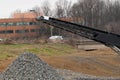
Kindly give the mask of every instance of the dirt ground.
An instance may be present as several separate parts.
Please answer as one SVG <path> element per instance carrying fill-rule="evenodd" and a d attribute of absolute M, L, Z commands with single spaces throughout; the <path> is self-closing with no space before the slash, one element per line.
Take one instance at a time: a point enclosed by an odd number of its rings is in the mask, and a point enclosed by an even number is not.
<path fill-rule="evenodd" d="M 43 56 L 41 58 L 50 64 L 50 65 L 55 67 L 56 68 L 68 69 L 76 72 L 79 72 L 92 75 L 98 76 L 102 76 L 111 77 L 109 76 L 116 77 L 120 77 L 120 56 L 119 56 L 114 52 L 110 49 L 101 49 L 103 50 L 89 51 L 81 51 L 78 53 L 74 53 L 70 55 L 58 56 L 53 57 Z"/>
<path fill-rule="evenodd" d="M 92 75 L 99 76 L 105 76 L 120 77 L 120 56 L 118 56 L 115 52 L 108 48 L 104 48 L 106 49 L 102 49 L 90 51 L 79 50 L 79 52 L 75 53 L 62 55 L 58 56 L 48 56 L 42 55 L 42 56 L 40 55 L 39 57 L 50 65 L 56 68 L 67 69 L 77 72 L 79 72 Z M 7 59 L 3 61 L 1 59 L 0 64 L 0 72 L 3 72 L 7 67 L 14 59 L 12 58 L 8 58 L 10 59 Z"/>

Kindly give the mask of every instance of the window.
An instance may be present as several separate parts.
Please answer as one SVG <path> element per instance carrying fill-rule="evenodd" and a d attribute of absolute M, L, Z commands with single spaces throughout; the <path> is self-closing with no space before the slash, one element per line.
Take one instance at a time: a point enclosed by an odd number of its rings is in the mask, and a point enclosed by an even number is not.
<path fill-rule="evenodd" d="M 13 30 L 8 30 L 4 32 L 8 34 L 13 33 Z"/>
<path fill-rule="evenodd" d="M 38 23 L 34 22 L 29 22 L 29 25 L 36 25 Z"/>
<path fill-rule="evenodd" d="M 16 30 L 15 33 L 25 33 L 29 32 L 29 30 Z"/>
<path fill-rule="evenodd" d="M 33 25 L 33 22 L 30 22 L 29 25 Z"/>
<path fill-rule="evenodd" d="M 39 29 L 32 29 L 29 31 L 34 32 L 39 32 Z"/>
<path fill-rule="evenodd" d="M 24 24 L 23 22 L 18 22 L 17 21 L 16 26 L 20 26 Z"/>
<path fill-rule="evenodd" d="M 29 25 L 29 22 L 24 22 L 24 25 Z"/>
<path fill-rule="evenodd" d="M 29 32 L 29 30 L 25 30 L 25 32 Z"/>
<path fill-rule="evenodd" d="M 7 23 L 7 26 L 14 26 L 16 24 L 14 23 Z"/>
<path fill-rule="evenodd" d="M 8 34 L 13 33 L 13 30 L 5 30 L 7 31 L 3 30 L 1 32 L 0 30 L 0 34 Z"/>
<path fill-rule="evenodd" d="M 0 26 L 7 26 L 7 23 L 0 23 Z"/>
<path fill-rule="evenodd" d="M 6 32 L 4 31 L 0 31 L 0 34 L 4 34 Z"/>
<path fill-rule="evenodd" d="M 0 26 L 17 26 L 28 25 L 26 26 L 31 25 L 37 25 L 37 23 L 35 22 L 11 22 L 7 23 L 0 23 Z"/>
<path fill-rule="evenodd" d="M 29 31 L 34 32 L 35 32 L 35 29 L 32 29 Z"/>

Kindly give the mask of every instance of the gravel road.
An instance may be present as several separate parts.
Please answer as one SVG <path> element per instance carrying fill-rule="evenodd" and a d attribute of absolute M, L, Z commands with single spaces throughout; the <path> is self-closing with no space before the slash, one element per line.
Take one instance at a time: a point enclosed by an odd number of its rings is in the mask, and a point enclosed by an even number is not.
<path fill-rule="evenodd" d="M 64 76 L 62 77 L 66 80 L 120 80 L 120 78 L 108 77 L 99 77 L 85 74 L 81 73 L 74 72 L 70 70 L 61 69 L 57 69 L 57 72 L 62 76 Z"/>

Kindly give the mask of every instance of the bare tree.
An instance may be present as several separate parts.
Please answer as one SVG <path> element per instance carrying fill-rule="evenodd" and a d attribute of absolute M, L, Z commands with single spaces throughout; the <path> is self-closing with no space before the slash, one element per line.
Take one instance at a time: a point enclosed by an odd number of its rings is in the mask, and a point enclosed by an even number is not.
<path fill-rule="evenodd" d="M 37 6 L 36 6 L 34 7 L 33 8 L 33 9 L 37 16 L 39 16 L 43 15 L 43 13 L 41 7 Z"/>
<path fill-rule="evenodd" d="M 105 5 L 104 1 L 100 0 L 80 0 L 82 1 L 78 0 L 78 2 L 73 5 L 71 12 L 72 12 L 72 16 L 77 17 L 82 17 L 84 20 L 84 25 L 95 27 L 101 26 L 99 25 L 102 24 L 102 20 L 100 20 L 104 17 L 101 17 L 105 14 L 103 12 L 105 11 L 104 7 L 105 9 Z"/>
<path fill-rule="evenodd" d="M 50 3 L 46 0 L 43 2 L 42 9 L 42 10 L 45 16 L 49 16 L 53 14 L 51 12 Z"/>
<path fill-rule="evenodd" d="M 70 17 L 70 15 L 71 17 L 70 12 L 72 5 L 71 1 L 63 0 L 58 0 L 55 5 L 56 5 L 56 17 Z"/>
<path fill-rule="evenodd" d="M 109 1 L 111 0 L 107 0 L 106 5 L 106 9 L 104 17 L 105 21 L 104 19 L 105 24 L 104 22 L 105 28 L 108 32 L 117 33 L 115 34 L 120 34 L 119 23 L 120 25 L 120 1 L 118 0 L 117 0 L 114 2 Z"/>

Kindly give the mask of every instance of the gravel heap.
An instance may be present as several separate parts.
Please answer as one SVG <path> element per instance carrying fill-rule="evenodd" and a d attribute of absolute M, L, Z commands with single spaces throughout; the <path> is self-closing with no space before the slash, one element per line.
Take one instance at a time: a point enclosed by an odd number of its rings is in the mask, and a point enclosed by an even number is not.
<path fill-rule="evenodd" d="M 25 53 L 21 55 L 8 67 L 6 71 L 1 74 L 3 75 L 0 75 L 0 80 L 63 80 L 63 78 L 57 73 L 55 69 L 54 69 L 50 66 L 35 55 L 31 53 L 27 53 L 29 52 Z"/>

